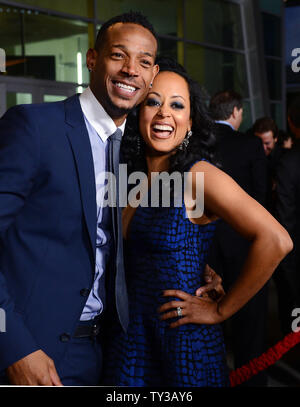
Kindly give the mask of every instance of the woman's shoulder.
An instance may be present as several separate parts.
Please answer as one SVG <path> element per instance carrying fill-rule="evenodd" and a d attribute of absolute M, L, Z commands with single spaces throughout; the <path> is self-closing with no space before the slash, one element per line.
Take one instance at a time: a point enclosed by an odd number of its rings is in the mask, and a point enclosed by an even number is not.
<path fill-rule="evenodd" d="M 192 163 L 189 167 L 188 171 L 193 172 L 204 172 L 214 170 L 214 169 L 220 171 L 215 164 L 212 163 L 208 160 L 204 158 L 203 158 Z"/>

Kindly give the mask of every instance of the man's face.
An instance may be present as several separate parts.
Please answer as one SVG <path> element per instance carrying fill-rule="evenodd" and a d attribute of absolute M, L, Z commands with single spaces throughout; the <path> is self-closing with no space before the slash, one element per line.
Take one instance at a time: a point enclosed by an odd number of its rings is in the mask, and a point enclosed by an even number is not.
<path fill-rule="evenodd" d="M 255 133 L 256 136 L 260 137 L 262 141 L 265 154 L 267 156 L 271 153 L 275 146 L 276 142 L 276 140 L 272 131 L 266 131 L 268 132 L 260 133 Z"/>
<path fill-rule="evenodd" d="M 141 102 L 145 97 L 149 90 L 150 85 L 158 71 L 158 66 L 154 64 L 157 48 L 157 44 L 155 38 L 150 31 L 140 25 L 129 23 L 117 23 L 108 28 L 106 33 L 104 42 L 99 51 L 90 49 L 87 54 L 87 65 L 92 68 L 91 81 L 91 88 L 96 97 L 110 116 L 116 121 L 122 122 L 130 110 Z"/>

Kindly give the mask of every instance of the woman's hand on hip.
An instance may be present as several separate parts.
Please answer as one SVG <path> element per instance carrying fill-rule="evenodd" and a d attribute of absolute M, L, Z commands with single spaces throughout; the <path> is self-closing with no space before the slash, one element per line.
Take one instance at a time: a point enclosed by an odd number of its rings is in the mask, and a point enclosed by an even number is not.
<path fill-rule="evenodd" d="M 207 297 L 205 298 L 200 298 L 180 290 L 166 290 L 163 294 L 164 297 L 174 297 L 179 299 L 182 301 L 173 300 L 159 307 L 158 311 L 161 315 L 160 320 L 167 320 L 171 318 L 177 318 L 177 321 L 173 322 L 169 325 L 170 328 L 174 328 L 186 324 L 214 324 L 222 322 L 222 318 L 218 311 L 218 303 Z M 177 307 L 181 307 L 181 317 L 178 313 Z"/>

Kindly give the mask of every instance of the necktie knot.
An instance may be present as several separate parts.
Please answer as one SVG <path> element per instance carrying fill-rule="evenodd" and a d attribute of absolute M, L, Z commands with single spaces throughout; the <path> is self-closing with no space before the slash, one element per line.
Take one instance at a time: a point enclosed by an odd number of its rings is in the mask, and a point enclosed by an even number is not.
<path fill-rule="evenodd" d="M 122 132 L 118 127 L 117 129 L 110 137 L 111 142 L 117 141 L 121 142 L 122 140 Z"/>

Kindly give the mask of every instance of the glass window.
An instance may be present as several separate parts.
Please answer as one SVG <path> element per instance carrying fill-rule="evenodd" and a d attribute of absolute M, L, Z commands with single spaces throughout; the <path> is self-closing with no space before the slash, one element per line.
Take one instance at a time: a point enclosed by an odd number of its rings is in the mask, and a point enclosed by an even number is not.
<path fill-rule="evenodd" d="M 271 116 L 276 123 L 279 128 L 283 128 L 283 112 L 282 103 L 272 103 L 271 102 L 270 107 Z"/>
<path fill-rule="evenodd" d="M 243 39 L 240 10 L 240 6 L 236 4 L 225 2 L 222 0 L 190 0 L 187 2 L 186 15 L 186 37 L 192 40 L 216 44 L 234 48 L 243 49 Z"/>
<path fill-rule="evenodd" d="M 265 11 L 271 13 L 280 15 L 281 14 L 282 0 L 271 0 L 273 1 L 267 0 L 260 0 L 260 7 L 262 11 Z"/>
<path fill-rule="evenodd" d="M 299 43 L 300 33 L 300 6 L 296 7 L 287 7 L 285 11 L 285 41 L 286 39 L 285 48 L 286 50 L 285 59 L 287 78 L 287 82 L 290 84 L 294 83 L 296 84 L 300 84 L 300 74 L 299 70 L 300 64 L 300 53 L 296 50 L 300 48 L 300 41 Z"/>
<path fill-rule="evenodd" d="M 183 65 L 184 63 L 184 46 L 183 42 L 168 39 L 164 38 L 159 38 L 159 50 L 158 55 L 167 56 L 172 57 Z"/>
<path fill-rule="evenodd" d="M 190 75 L 202 85 L 204 86 L 211 96 L 217 92 L 226 89 L 233 89 L 240 94 L 244 98 L 248 98 L 248 88 L 244 56 L 243 54 L 211 50 L 194 44 L 186 44 L 186 68 Z"/>
<path fill-rule="evenodd" d="M 281 62 L 279 61 L 267 58 L 266 61 L 267 74 L 269 87 L 269 95 L 270 99 L 275 100 L 281 100 L 282 96 L 282 81 Z"/>
<path fill-rule="evenodd" d="M 149 21 L 153 24 L 155 31 L 159 34 L 176 35 L 174 36 L 183 37 L 183 0 L 150 0 L 141 2 L 140 0 L 97 0 L 98 8 L 98 17 L 101 21 L 105 21 L 116 15 L 118 15 L 131 10 L 139 11 L 148 17 Z"/>
<path fill-rule="evenodd" d="M 27 75 L 33 76 L 39 78 L 59 81 L 72 82 L 80 84 L 88 82 L 88 72 L 85 66 L 85 55 L 88 48 L 88 24 L 79 21 L 63 19 L 55 17 L 40 14 L 25 16 L 25 37 L 26 41 L 25 48 Z"/>
<path fill-rule="evenodd" d="M 65 1 L 57 0 L 20 0 L 20 4 L 21 3 L 32 6 L 44 8 L 75 15 L 86 17 L 93 17 L 93 6 L 92 1 L 88 0 Z"/>
<path fill-rule="evenodd" d="M 280 18 L 269 14 L 263 13 L 262 12 L 263 18 L 264 42 L 264 51 L 266 55 L 275 56 L 281 56 L 281 49 L 282 45 L 281 40 L 281 27 Z"/>
<path fill-rule="evenodd" d="M 239 129 L 239 131 L 244 132 L 245 132 L 251 128 L 253 124 L 253 120 L 252 119 L 250 103 L 249 101 L 243 101 L 243 120 Z"/>
<path fill-rule="evenodd" d="M 23 104 L 31 104 L 32 102 L 32 94 L 28 93 L 23 93 L 7 92 L 6 96 L 7 98 L 6 103 L 7 101 L 7 109 L 16 105 Z"/>
<path fill-rule="evenodd" d="M 6 52 L 8 65 L 7 70 L 8 75 L 23 76 L 44 79 L 77 83 L 81 85 L 83 83 L 88 83 L 89 79 L 88 71 L 85 66 L 85 56 L 86 52 L 89 47 L 88 24 L 81 21 L 60 18 L 39 13 L 40 12 L 30 12 L 22 9 L 1 6 L 0 11 L 1 37 L 1 48 L 4 48 Z M 24 32 L 24 42 L 22 42 L 21 32 Z M 2 46 L 2 33 L 4 33 L 4 40 Z"/>
<path fill-rule="evenodd" d="M 52 95 L 46 94 L 44 96 L 44 102 L 56 102 L 64 100 L 68 97 L 66 96 L 56 95 Z"/>
<path fill-rule="evenodd" d="M 23 55 L 23 51 L 21 45 L 21 29 L 24 18 L 24 15 L 22 14 L 16 9 L 0 4 L 0 24 L 1 30 L 0 47 L 5 50 L 6 58 L 6 70 L 8 75 L 12 75 L 16 72 L 20 72 L 23 73 L 24 62 Z"/>

